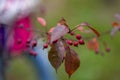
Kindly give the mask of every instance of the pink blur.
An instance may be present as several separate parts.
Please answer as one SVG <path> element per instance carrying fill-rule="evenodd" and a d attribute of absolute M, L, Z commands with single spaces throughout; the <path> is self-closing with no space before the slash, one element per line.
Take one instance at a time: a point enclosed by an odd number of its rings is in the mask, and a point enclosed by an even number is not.
<path fill-rule="evenodd" d="M 34 32 L 30 29 L 32 29 L 32 25 L 31 22 L 30 17 L 26 17 L 21 19 L 17 21 L 16 21 L 13 27 L 13 45 L 12 43 L 10 49 L 13 53 L 14 52 L 20 53 L 27 49 L 26 44 L 26 43 L 28 39 L 32 39 L 33 33 Z"/>

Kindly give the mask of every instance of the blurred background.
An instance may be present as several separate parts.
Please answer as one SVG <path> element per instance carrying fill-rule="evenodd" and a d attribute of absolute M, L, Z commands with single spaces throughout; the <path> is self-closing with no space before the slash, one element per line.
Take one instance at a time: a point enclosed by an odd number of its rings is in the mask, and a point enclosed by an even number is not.
<path fill-rule="evenodd" d="M 48 28 L 49 27 L 51 27 L 55 26 L 58 21 L 63 17 L 66 19 L 71 28 L 76 25 L 80 23 L 85 21 L 90 23 L 93 26 L 101 33 L 112 28 L 111 24 L 113 23 L 111 22 L 117 21 L 114 17 L 114 16 L 116 13 L 120 13 L 120 0 L 44 0 L 42 4 L 46 9 L 46 14 L 45 12 L 44 18 L 46 19 Z M 103 38 L 101 39 L 105 41 L 110 45 L 111 51 L 110 53 L 105 52 L 103 47 L 102 45 L 101 50 L 105 53 L 104 56 L 98 55 L 96 55 L 93 51 L 89 51 L 86 47 L 87 46 L 80 46 L 79 48 L 75 48 L 75 49 L 79 54 L 81 62 L 81 66 L 80 67 L 72 76 L 70 80 L 120 80 L 120 61 L 119 63 L 120 57 L 120 33 L 118 33 L 113 37 L 115 38 L 111 38 L 109 34 L 105 36 L 101 37 Z M 34 71 L 31 66 L 29 61 L 22 56 L 22 57 L 14 59 L 11 62 L 11 66 L 8 73 L 9 80 L 35 80 L 35 75 Z M 57 77 L 58 75 L 59 80 L 69 80 L 68 77 L 68 76 L 65 72 L 64 66 L 62 65 L 58 70 Z M 36 26 L 41 26 L 37 23 L 36 21 Z"/>

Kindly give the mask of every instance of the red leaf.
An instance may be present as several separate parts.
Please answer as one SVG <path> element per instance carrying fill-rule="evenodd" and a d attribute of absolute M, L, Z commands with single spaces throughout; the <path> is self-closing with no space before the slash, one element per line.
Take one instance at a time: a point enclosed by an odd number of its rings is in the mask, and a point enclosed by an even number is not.
<path fill-rule="evenodd" d="M 96 30 L 94 28 L 93 29 L 91 25 L 86 22 L 84 22 L 79 25 L 81 26 L 86 26 L 92 30 L 97 36 L 98 38 L 100 35 L 100 33 Z"/>
<path fill-rule="evenodd" d="M 52 43 L 60 38 L 69 32 L 69 29 L 67 25 L 64 20 L 63 18 L 54 29 L 52 33 L 51 34 L 51 38 L 50 42 L 52 45 Z"/>
<path fill-rule="evenodd" d="M 65 19 L 63 18 L 59 21 L 58 25 L 64 25 L 68 27 L 68 26 Z"/>
<path fill-rule="evenodd" d="M 99 44 L 96 38 L 93 38 L 94 46 L 94 51 L 99 50 Z"/>
<path fill-rule="evenodd" d="M 87 48 L 91 50 L 93 50 L 93 42 L 91 41 L 90 40 L 87 44 Z"/>
<path fill-rule="evenodd" d="M 68 75 L 69 75 L 69 79 L 73 73 L 79 68 L 80 64 L 80 59 L 77 53 L 73 50 L 68 47 L 66 50 L 65 64 L 65 69 Z"/>
<path fill-rule="evenodd" d="M 112 25 L 114 27 L 120 27 L 120 24 L 117 22 L 113 22 Z"/>
<path fill-rule="evenodd" d="M 58 43 L 53 44 L 51 49 L 50 49 L 48 57 L 51 64 L 56 70 L 57 72 L 57 70 L 63 61 L 64 57 L 65 50 L 64 47 L 63 43 L 60 41 L 56 42 Z"/>
<path fill-rule="evenodd" d="M 93 38 L 92 40 L 87 43 L 87 48 L 91 50 L 94 50 L 95 52 L 99 50 L 99 44 L 96 38 Z"/>
<path fill-rule="evenodd" d="M 88 26 L 97 36 L 98 38 L 100 35 L 100 33 L 96 30 L 90 26 Z"/>

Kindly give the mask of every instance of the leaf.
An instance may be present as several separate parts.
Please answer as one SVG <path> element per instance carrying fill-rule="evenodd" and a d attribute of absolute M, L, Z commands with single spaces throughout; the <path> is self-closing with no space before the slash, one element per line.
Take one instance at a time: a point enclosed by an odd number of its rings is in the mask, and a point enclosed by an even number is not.
<path fill-rule="evenodd" d="M 96 30 L 94 28 L 93 29 L 91 25 L 86 22 L 84 22 L 79 25 L 81 26 L 86 26 L 92 30 L 97 36 L 98 38 L 100 35 L 100 33 Z"/>
<path fill-rule="evenodd" d="M 112 25 L 114 27 L 120 27 L 119 23 L 117 22 L 113 22 Z"/>
<path fill-rule="evenodd" d="M 79 27 L 77 28 L 80 32 L 89 33 L 91 32 L 91 30 L 87 30 L 83 28 L 85 27 L 79 25 Z"/>
<path fill-rule="evenodd" d="M 115 17 L 117 19 L 120 21 L 120 14 L 116 14 Z"/>
<path fill-rule="evenodd" d="M 116 22 L 114 22 L 112 23 L 113 29 L 111 31 L 110 35 L 113 36 L 120 30 L 120 24 Z"/>
<path fill-rule="evenodd" d="M 68 27 L 68 26 L 65 19 L 63 18 L 59 21 L 58 25 L 64 25 Z"/>
<path fill-rule="evenodd" d="M 46 26 L 46 22 L 44 18 L 40 17 L 37 18 L 37 19 L 40 24 L 45 27 Z"/>
<path fill-rule="evenodd" d="M 106 42 L 103 42 L 104 48 L 105 46 L 105 51 L 108 52 L 110 52 L 111 49 L 110 48 Z"/>
<path fill-rule="evenodd" d="M 79 25 L 84 26 L 90 26 L 90 24 L 86 22 L 83 22 Z"/>
<path fill-rule="evenodd" d="M 67 48 L 66 51 L 65 64 L 65 69 L 68 75 L 69 75 L 69 79 L 73 73 L 79 68 L 80 64 L 80 59 L 77 53 L 73 50 L 69 48 Z"/>
<path fill-rule="evenodd" d="M 96 53 L 96 50 L 99 50 L 99 44 L 96 38 L 93 38 L 94 46 L 94 50 Z"/>
<path fill-rule="evenodd" d="M 58 43 L 52 45 L 52 47 L 49 52 L 48 57 L 49 60 L 51 64 L 56 70 L 57 72 L 57 70 L 63 61 L 64 57 L 65 50 L 64 47 L 63 43 L 60 41 L 56 42 Z"/>
<path fill-rule="evenodd" d="M 80 27 L 76 28 L 80 31 L 84 32 L 85 30 L 83 26 L 81 26 L 77 25 Z"/>
<path fill-rule="evenodd" d="M 54 27 L 50 28 L 51 29 L 47 32 L 49 33 L 52 33 L 54 29 Z"/>
<path fill-rule="evenodd" d="M 90 50 L 91 50 L 95 49 L 93 47 L 93 41 L 89 41 L 87 44 L 87 48 Z"/>
<path fill-rule="evenodd" d="M 94 50 L 96 52 L 97 51 L 98 53 L 99 48 L 99 44 L 96 38 L 93 38 L 92 40 L 87 43 L 87 48 L 91 50 Z"/>
<path fill-rule="evenodd" d="M 88 26 L 97 36 L 98 38 L 100 35 L 100 33 L 96 30 L 90 26 Z"/>
<path fill-rule="evenodd" d="M 111 31 L 110 35 L 113 36 L 120 30 L 120 27 L 114 27 Z"/>
<path fill-rule="evenodd" d="M 63 36 L 69 32 L 69 29 L 65 21 L 64 20 L 63 18 L 57 25 L 54 29 L 52 33 L 51 34 L 51 38 L 50 42 L 51 44 L 55 41 L 59 39 Z M 63 21 L 62 22 L 62 20 L 63 20 Z"/>

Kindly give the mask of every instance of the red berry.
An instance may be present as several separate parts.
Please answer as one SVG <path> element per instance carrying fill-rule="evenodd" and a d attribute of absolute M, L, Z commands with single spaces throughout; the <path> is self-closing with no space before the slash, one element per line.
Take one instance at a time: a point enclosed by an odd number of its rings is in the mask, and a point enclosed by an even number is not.
<path fill-rule="evenodd" d="M 30 44 L 26 44 L 27 49 L 29 46 L 30 48 Z"/>
<path fill-rule="evenodd" d="M 72 40 L 67 40 L 67 42 L 66 40 L 67 44 L 72 45 L 73 45 L 73 44 Z"/>
<path fill-rule="evenodd" d="M 110 52 L 110 48 L 108 46 L 106 49 L 106 52 Z"/>
<path fill-rule="evenodd" d="M 30 39 L 29 38 L 26 42 L 28 45 L 30 43 Z"/>
<path fill-rule="evenodd" d="M 29 55 L 30 54 L 32 56 L 36 57 L 37 55 L 37 53 L 33 51 L 30 51 Z"/>
<path fill-rule="evenodd" d="M 75 34 L 72 30 L 72 32 L 70 32 L 70 35 L 74 35 Z"/>
<path fill-rule="evenodd" d="M 78 42 L 74 42 L 74 46 L 77 47 L 78 47 Z"/>
<path fill-rule="evenodd" d="M 37 55 L 36 51 L 35 53 L 34 51 L 33 56 L 36 57 Z"/>
<path fill-rule="evenodd" d="M 44 50 L 46 48 L 48 48 L 48 44 L 46 42 L 43 46 Z"/>
<path fill-rule="evenodd" d="M 65 48 L 66 50 L 70 48 L 69 46 L 65 46 Z"/>
<path fill-rule="evenodd" d="M 53 40 L 53 43 L 57 43 L 58 41 L 59 40 L 55 40 L 54 42 Z"/>
<path fill-rule="evenodd" d="M 34 40 L 32 43 L 32 47 L 36 47 L 37 45 L 37 41 Z"/>
<path fill-rule="evenodd" d="M 78 41 L 80 45 L 84 45 L 85 44 L 83 39 L 82 39 L 78 40 Z"/>
<path fill-rule="evenodd" d="M 19 27 L 19 28 L 23 28 L 24 26 L 24 24 L 20 24 Z"/>
<path fill-rule="evenodd" d="M 18 39 L 17 43 L 20 44 L 22 43 L 22 40 L 20 39 Z"/>
<path fill-rule="evenodd" d="M 99 54 L 99 50 L 97 49 L 95 49 L 95 53 L 98 54 Z"/>
<path fill-rule="evenodd" d="M 76 37 L 76 39 L 80 40 L 81 39 L 81 35 L 79 34 L 77 34 Z"/>

